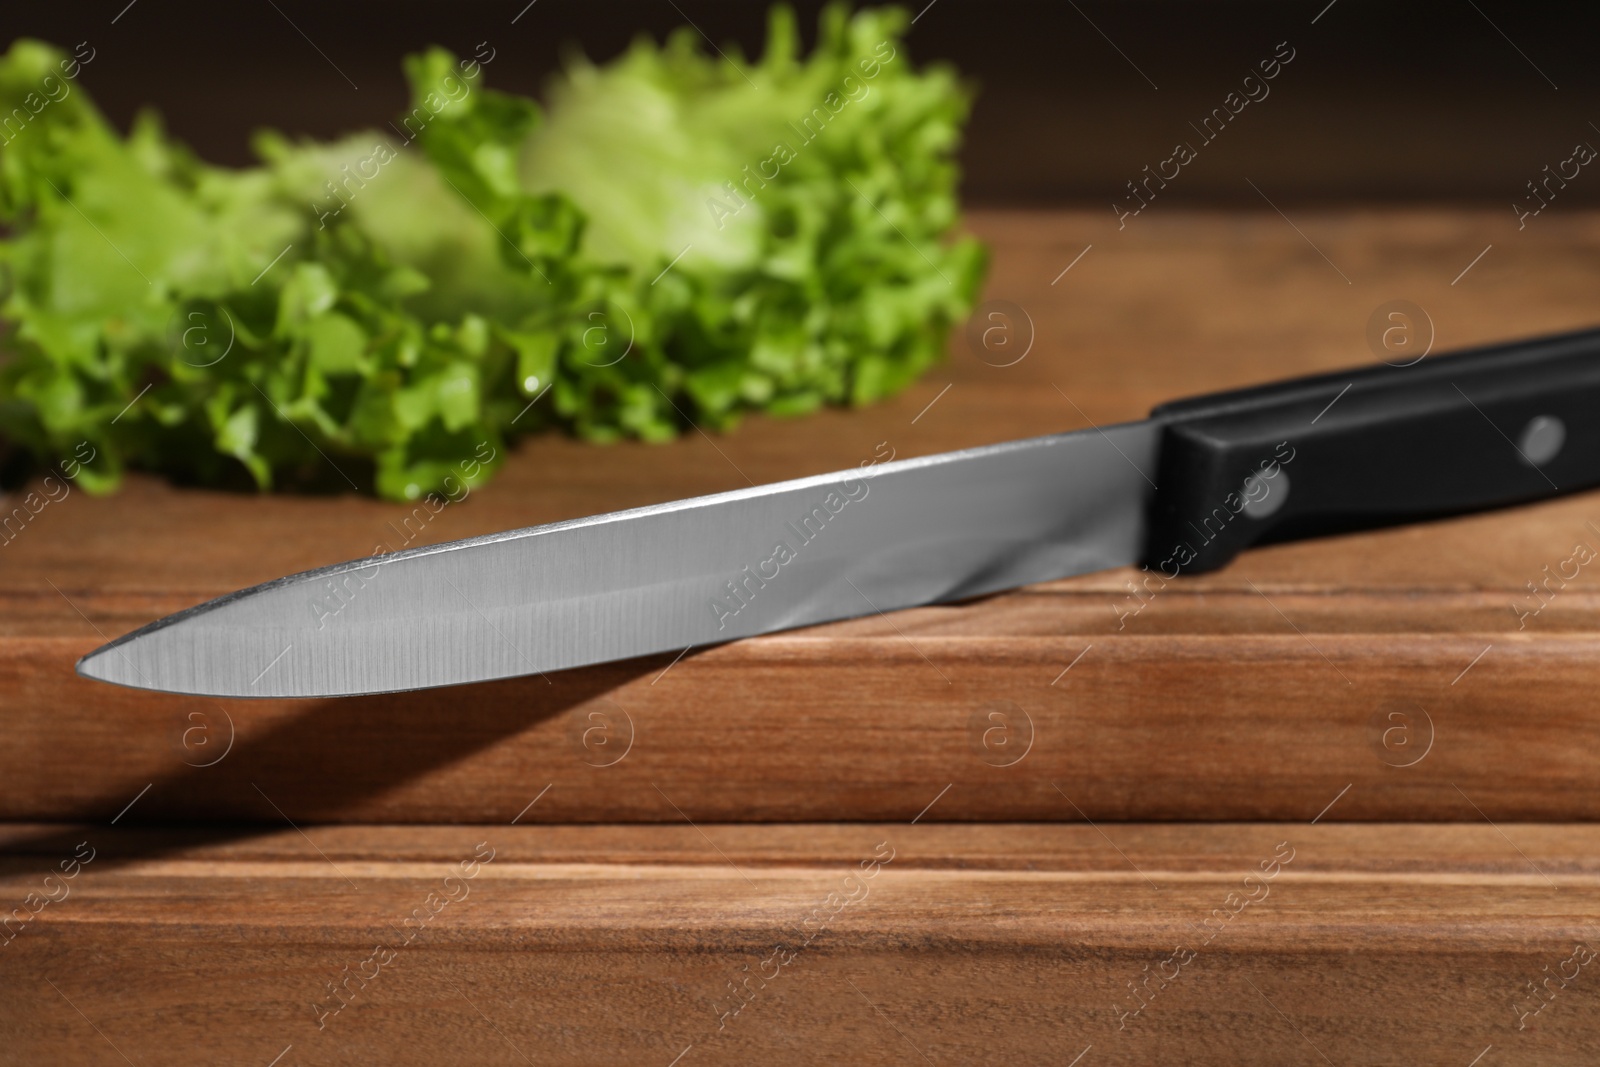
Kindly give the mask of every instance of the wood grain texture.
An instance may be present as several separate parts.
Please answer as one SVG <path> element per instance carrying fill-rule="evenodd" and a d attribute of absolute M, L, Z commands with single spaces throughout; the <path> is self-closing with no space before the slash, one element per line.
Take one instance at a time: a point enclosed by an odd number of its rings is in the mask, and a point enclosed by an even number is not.
<path fill-rule="evenodd" d="M 1499 213 L 1405 212 L 1210 214 L 1160 213 L 1159 204 L 1118 232 L 1113 218 L 1073 213 L 981 212 L 970 223 L 995 249 L 990 296 L 1024 309 L 1034 341 L 1019 363 L 957 337 L 949 361 L 904 396 L 872 408 L 790 420 L 754 419 L 714 443 L 693 432 L 672 445 L 593 447 L 549 437 L 524 441 L 497 482 L 407 534 L 403 507 L 350 497 L 250 497 L 175 488 L 143 476 L 106 500 L 75 493 L 45 509 L 0 550 L 0 709 L 9 730 L 0 758 L 0 819 L 108 818 L 150 784 L 128 819 L 276 820 L 252 782 L 296 821 L 502 822 L 549 782 L 558 786 L 528 819 L 562 821 L 675 820 L 653 782 L 697 820 L 874 820 L 907 817 L 947 783 L 941 817 L 954 819 L 1306 819 L 1346 786 L 1341 819 L 1592 819 L 1600 816 L 1595 690 L 1600 671 L 1600 587 L 1585 570 L 1531 617 L 1526 586 L 1600 534 L 1600 500 L 1588 493 L 1515 510 L 1254 551 L 1228 569 L 1133 596 L 1130 570 L 1091 575 L 963 604 L 840 623 L 672 656 L 448 691 L 345 701 L 205 701 L 118 690 L 76 680 L 70 664 L 106 638 L 231 589 L 386 547 L 405 547 L 850 466 L 886 442 L 902 457 L 1138 417 L 1164 399 L 1374 360 L 1364 337 L 1372 310 L 1397 297 L 1421 303 L 1435 327 L 1434 350 L 1592 324 L 1600 215 L 1574 213 L 1521 234 Z"/>
<path fill-rule="evenodd" d="M 258 1064 L 413 1063 L 597 1064 L 1073 1062 L 1100 1064 L 1468 1064 L 1491 1045 L 1489 1064 L 1591 1065 L 1600 1054 L 1600 965 L 1571 963 L 1577 946 L 1600 946 L 1600 829 L 1583 826 L 1336 825 L 1120 826 L 934 825 L 730 826 L 328 827 L 255 833 L 23 826 L 0 829 L 0 900 L 18 905 L 73 851 L 94 857 L 0 948 L 0 976 L 7 1002 L 0 1038 L 8 1062 Z M 1569 975 L 1536 1000 L 1527 986 L 1559 971 Z"/>

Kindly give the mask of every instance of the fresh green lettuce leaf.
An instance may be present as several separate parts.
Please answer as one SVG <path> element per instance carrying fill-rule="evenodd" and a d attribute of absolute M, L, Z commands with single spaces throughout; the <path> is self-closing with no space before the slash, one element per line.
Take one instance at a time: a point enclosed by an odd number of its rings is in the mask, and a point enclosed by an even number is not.
<path fill-rule="evenodd" d="M 78 61 L 40 42 L 18 41 L 0 62 L 0 434 L 48 464 L 88 442 L 97 458 L 80 477 L 90 491 L 111 489 L 127 466 L 206 484 L 370 486 L 391 499 L 455 493 L 487 480 L 513 435 L 555 427 L 594 441 L 670 439 L 693 423 L 728 430 L 747 411 L 797 415 L 825 404 L 867 404 L 901 389 L 941 356 L 951 326 L 969 311 L 986 265 L 981 245 L 952 233 L 957 223 L 955 151 L 969 96 L 950 70 L 911 66 L 903 10 L 825 11 L 816 48 L 802 59 L 792 13 L 775 7 L 761 61 L 709 54 L 688 28 L 659 46 L 643 39 L 609 65 L 576 61 L 552 89 L 549 107 L 486 87 L 484 63 L 433 49 L 405 61 L 413 106 L 386 127 L 323 143 L 260 134 L 256 168 L 214 168 L 174 142 L 148 113 L 123 137 L 104 120 L 77 81 Z"/>

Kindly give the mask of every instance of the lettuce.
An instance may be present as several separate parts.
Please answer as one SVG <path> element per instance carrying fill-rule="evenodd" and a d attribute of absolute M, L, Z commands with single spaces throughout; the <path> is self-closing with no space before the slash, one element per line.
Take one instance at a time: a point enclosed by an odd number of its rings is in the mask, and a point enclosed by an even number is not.
<path fill-rule="evenodd" d="M 774 8 L 761 61 L 706 53 L 695 30 L 681 29 L 660 46 L 644 40 L 604 67 L 577 60 L 552 89 L 548 107 L 485 87 L 493 51 L 462 60 L 438 48 L 405 60 L 413 105 L 385 127 L 324 143 L 258 135 L 258 167 L 211 167 L 168 137 L 150 113 L 119 136 L 75 82 L 80 61 L 39 42 L 19 41 L 0 60 L 0 320 L 0 433 L 44 464 L 93 448 L 79 484 L 105 492 L 132 466 L 200 484 L 370 488 L 393 500 L 460 491 L 487 480 L 513 435 L 554 427 L 593 441 L 670 439 L 692 424 L 730 430 L 744 412 L 802 413 L 826 404 L 867 404 L 902 388 L 941 356 L 950 327 L 969 311 L 985 267 L 983 247 L 951 233 L 957 222 L 955 150 L 969 99 L 950 70 L 910 66 L 902 10 L 824 11 L 817 48 L 800 58 L 792 13 Z"/>

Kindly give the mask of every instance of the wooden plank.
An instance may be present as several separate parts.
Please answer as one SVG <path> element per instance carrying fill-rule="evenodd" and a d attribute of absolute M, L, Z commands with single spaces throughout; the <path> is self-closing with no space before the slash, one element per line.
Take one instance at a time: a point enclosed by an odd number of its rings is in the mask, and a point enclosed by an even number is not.
<path fill-rule="evenodd" d="M 0 881 L 7 903 L 55 894 L 0 950 L 9 1012 L 0 1021 L 0 1045 L 14 1062 L 256 1063 L 437 1062 L 683 1065 L 724 1062 L 1073 1062 L 1085 1064 L 1400 1063 L 1499 1064 L 1588 1065 L 1600 1054 L 1600 980 L 1584 952 L 1600 940 L 1600 827 L 1444 825 L 890 825 L 594 827 L 285 828 L 251 837 L 79 826 L 7 826 Z M 45 873 L 92 850 L 74 878 L 45 883 Z"/>
<path fill-rule="evenodd" d="M 949 819 L 1308 818 L 1348 785 L 1339 816 L 1364 819 L 1600 818 L 1600 798 L 1592 787 L 1600 740 L 1590 724 L 1596 645 L 1589 635 L 1532 641 L 1509 635 L 1411 637 L 1402 656 L 1389 635 L 1245 635 L 1103 637 L 1055 685 L 1051 683 L 1087 645 L 1082 637 L 927 638 L 911 630 L 914 649 L 902 638 L 783 638 L 691 654 L 661 677 L 666 661 L 612 668 L 399 697 L 307 702 L 168 702 L 129 692 L 86 693 L 83 706 L 12 718 L 5 789 L 8 806 L 36 818 L 111 817 L 148 783 L 152 786 L 128 819 L 277 820 L 258 787 L 295 821 L 507 820 L 548 784 L 557 787 L 528 819 L 539 821 L 676 820 L 656 784 L 696 819 L 820 820 L 910 817 L 933 790 L 952 785 L 940 813 Z M 14 701 L 34 700 L 24 667 L 0 661 L 0 684 Z M 1493 638 L 1498 643 L 1454 685 L 1450 683 Z M 948 685 L 920 658 L 921 650 L 952 679 Z"/>
<path fill-rule="evenodd" d="M 525 442 L 493 485 L 419 525 L 396 506 L 350 497 L 256 497 L 178 489 L 143 476 L 107 500 L 74 494 L 46 508 L 0 551 L 0 709 L 10 729 L 0 760 L 0 818 L 106 818 L 148 783 L 155 787 L 128 818 L 275 819 L 249 783 L 261 784 L 297 821 L 491 821 L 508 817 L 548 782 L 561 786 L 531 820 L 672 820 L 650 782 L 668 784 L 696 819 L 894 819 L 916 809 L 925 790 L 951 784 L 951 819 L 1072 819 L 1051 783 L 1069 784 L 1077 808 L 1093 819 L 1304 818 L 1349 784 L 1344 817 L 1376 819 L 1544 819 L 1600 818 L 1591 772 L 1600 751 L 1592 699 L 1600 653 L 1600 591 L 1586 571 L 1561 585 L 1535 616 L 1527 586 L 1600 535 L 1600 501 L 1590 493 L 1517 510 L 1256 551 L 1221 573 L 1128 591 L 1132 570 L 1093 575 L 964 604 L 855 621 L 563 675 L 427 694 L 345 701 L 200 701 L 124 691 L 77 681 L 70 663 L 107 637 L 236 587 L 387 546 L 402 547 L 852 465 L 886 441 L 902 456 L 1136 417 L 1168 397 L 1371 360 L 1364 329 L 1372 310 L 1401 294 L 1425 306 L 1443 347 L 1588 324 L 1593 314 L 1592 260 L 1600 215 L 1571 213 L 1561 227 L 1519 233 L 1496 213 L 1400 211 L 1296 216 L 1338 272 L 1277 215 L 1150 214 L 1121 232 L 1098 214 L 984 212 L 971 223 L 997 250 L 990 295 L 1027 311 L 1035 346 L 1013 366 L 958 338 L 950 362 L 905 396 L 870 409 L 791 420 L 754 419 L 714 445 L 694 433 L 671 445 L 598 448 L 547 437 Z"/>

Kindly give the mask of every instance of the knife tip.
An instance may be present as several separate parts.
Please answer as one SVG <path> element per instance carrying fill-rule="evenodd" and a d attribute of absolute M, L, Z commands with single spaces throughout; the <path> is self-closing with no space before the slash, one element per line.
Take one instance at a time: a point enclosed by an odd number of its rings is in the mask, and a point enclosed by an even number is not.
<path fill-rule="evenodd" d="M 137 684 L 128 682 L 123 676 L 123 672 L 117 670 L 114 653 L 117 642 L 109 642 L 79 658 L 74 665 L 75 674 L 85 679 L 116 684 Z"/>

